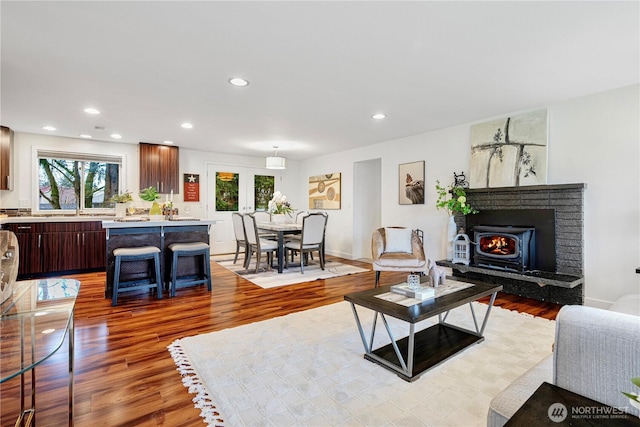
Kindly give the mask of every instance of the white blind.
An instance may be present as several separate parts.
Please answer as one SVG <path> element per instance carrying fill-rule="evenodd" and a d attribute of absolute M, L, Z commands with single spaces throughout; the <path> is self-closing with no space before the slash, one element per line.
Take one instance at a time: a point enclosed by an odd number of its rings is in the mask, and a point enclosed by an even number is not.
<path fill-rule="evenodd" d="M 51 159 L 62 159 L 74 161 L 80 161 L 103 162 L 105 163 L 122 165 L 122 157 L 113 155 L 81 153 L 71 152 L 66 152 L 38 149 L 37 154 L 38 158 Z"/>

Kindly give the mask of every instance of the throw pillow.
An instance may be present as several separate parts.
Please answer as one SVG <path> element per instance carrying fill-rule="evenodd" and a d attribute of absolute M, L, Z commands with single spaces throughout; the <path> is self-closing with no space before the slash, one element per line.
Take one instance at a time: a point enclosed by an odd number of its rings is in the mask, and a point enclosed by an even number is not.
<path fill-rule="evenodd" d="M 399 252 L 412 253 L 412 243 L 411 245 L 412 230 L 409 228 L 389 228 L 385 227 L 385 252 Z"/>

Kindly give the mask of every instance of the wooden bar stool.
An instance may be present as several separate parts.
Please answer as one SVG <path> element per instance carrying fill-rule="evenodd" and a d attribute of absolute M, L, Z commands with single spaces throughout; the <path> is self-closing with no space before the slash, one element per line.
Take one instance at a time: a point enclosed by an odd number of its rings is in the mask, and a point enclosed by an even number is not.
<path fill-rule="evenodd" d="M 181 287 L 207 283 L 208 291 L 212 289 L 211 279 L 210 256 L 210 249 L 209 245 L 203 242 L 194 242 L 190 243 L 175 243 L 168 246 L 172 254 L 172 261 L 170 267 L 170 274 L 169 285 L 170 297 L 174 297 L 177 286 Z M 202 263 L 200 268 L 196 265 L 195 272 L 190 272 L 182 276 L 178 276 L 178 261 L 180 257 L 202 257 Z"/>
<path fill-rule="evenodd" d="M 160 249 L 154 246 L 142 246 L 144 247 L 124 248 L 114 249 L 113 254 L 115 257 L 115 264 L 113 290 L 112 301 L 112 306 L 117 306 L 117 301 L 118 293 L 121 292 L 139 289 L 146 289 L 155 287 L 157 290 L 158 299 L 162 299 L 162 283 L 160 269 Z M 147 261 L 147 268 L 143 271 L 132 264 L 122 266 L 122 262 L 131 263 L 136 261 Z M 121 281 L 121 274 L 132 276 L 138 276 L 134 279 L 125 281 Z M 153 270 L 149 271 L 148 261 L 153 261 Z"/>

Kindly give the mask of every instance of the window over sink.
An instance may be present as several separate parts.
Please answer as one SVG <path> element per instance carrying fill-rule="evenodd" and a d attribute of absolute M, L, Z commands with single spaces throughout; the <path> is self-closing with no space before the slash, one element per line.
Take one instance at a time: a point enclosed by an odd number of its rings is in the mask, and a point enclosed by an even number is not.
<path fill-rule="evenodd" d="M 69 211 L 75 213 L 77 209 L 84 212 L 97 212 L 115 208 L 114 203 L 108 201 L 112 196 L 121 192 L 122 156 L 63 152 L 38 149 L 37 154 L 38 174 L 37 203 L 36 210 L 41 212 L 54 213 L 62 213 Z"/>

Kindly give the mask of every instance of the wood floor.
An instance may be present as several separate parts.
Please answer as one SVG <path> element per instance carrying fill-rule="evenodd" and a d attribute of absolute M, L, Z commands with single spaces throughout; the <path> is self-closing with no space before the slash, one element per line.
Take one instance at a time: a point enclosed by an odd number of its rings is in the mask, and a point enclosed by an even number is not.
<path fill-rule="evenodd" d="M 371 288 L 374 282 L 374 272 L 369 272 L 271 289 L 263 289 L 212 263 L 213 290 L 210 294 L 203 286 L 179 290 L 176 297 L 158 300 L 144 292 L 119 298 L 119 305 L 113 308 L 104 296 L 105 273 L 95 273 L 69 276 L 82 282 L 75 313 L 75 408 L 74 421 L 76 426 L 202 426 L 203 422 L 193 404 L 192 397 L 183 384 L 166 347 L 178 338 L 224 329 L 342 301 L 344 294 Z M 37 370 L 38 413 L 37 418 L 38 427 L 67 425 L 67 355 L 66 344 Z M 554 320 L 561 306 L 500 294 L 495 305 Z M 0 386 L 0 426 L 13 425 L 18 409 L 18 380 L 12 380 Z M 381 273 L 381 285 L 396 283 L 404 279 L 405 273 Z M 371 266 L 362 262 L 326 257 L 366 268 Z"/>

